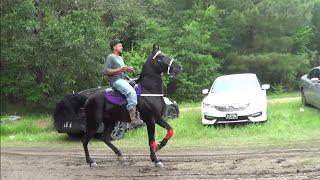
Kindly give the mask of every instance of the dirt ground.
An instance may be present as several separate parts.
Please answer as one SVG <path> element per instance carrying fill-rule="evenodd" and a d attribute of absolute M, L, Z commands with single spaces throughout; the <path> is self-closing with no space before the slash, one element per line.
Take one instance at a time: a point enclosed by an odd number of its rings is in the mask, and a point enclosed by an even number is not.
<path fill-rule="evenodd" d="M 27 148 L 19 147 L 1 147 L 1 179 L 98 179 L 258 179 L 320 179 L 320 143 L 313 143 L 306 145 L 303 144 L 292 147 L 247 149 L 226 149 L 212 150 L 206 149 L 200 150 L 196 148 L 185 150 L 171 148 L 165 149 L 158 153 L 158 157 L 166 167 L 157 169 L 150 161 L 147 151 L 134 151 L 127 154 L 123 148 L 122 150 L 124 154 L 123 161 L 119 161 L 112 152 L 101 147 L 97 148 L 91 148 L 91 154 L 98 164 L 98 167 L 90 168 L 85 162 L 84 153 L 80 147 L 55 148 L 45 147 L 31 147 Z"/>

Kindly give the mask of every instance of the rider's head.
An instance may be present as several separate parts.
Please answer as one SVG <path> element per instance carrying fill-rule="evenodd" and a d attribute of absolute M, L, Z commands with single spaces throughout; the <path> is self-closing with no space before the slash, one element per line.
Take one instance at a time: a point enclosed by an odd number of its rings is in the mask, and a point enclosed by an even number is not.
<path fill-rule="evenodd" d="M 122 54 L 122 50 L 123 48 L 120 40 L 118 39 L 113 39 L 112 41 L 111 39 L 110 46 L 110 47 L 112 51 L 113 52 L 121 55 Z"/>

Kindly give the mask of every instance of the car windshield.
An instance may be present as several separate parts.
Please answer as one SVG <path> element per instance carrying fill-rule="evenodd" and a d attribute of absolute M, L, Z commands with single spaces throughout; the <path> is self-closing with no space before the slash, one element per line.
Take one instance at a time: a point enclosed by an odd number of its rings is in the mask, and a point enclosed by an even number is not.
<path fill-rule="evenodd" d="M 227 78 L 217 79 L 215 82 L 211 91 L 211 93 L 216 93 L 234 91 L 240 91 L 257 90 L 261 88 L 257 79 L 252 77 L 234 77 L 232 78 Z"/>

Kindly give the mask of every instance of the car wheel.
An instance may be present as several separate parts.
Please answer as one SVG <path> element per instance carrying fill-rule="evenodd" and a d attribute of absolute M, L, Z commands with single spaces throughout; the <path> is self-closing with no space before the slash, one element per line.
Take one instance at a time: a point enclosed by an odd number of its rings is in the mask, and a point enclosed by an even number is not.
<path fill-rule="evenodd" d="M 164 116 L 168 119 L 171 119 L 178 118 L 179 114 L 178 110 L 174 107 L 170 105 L 170 107 L 169 105 L 166 109 L 166 113 L 164 114 L 167 116 Z"/>
<path fill-rule="evenodd" d="M 118 140 L 122 138 L 123 138 L 125 131 L 126 131 L 127 123 L 118 121 L 114 127 L 114 128 L 110 135 L 113 140 Z"/>
<path fill-rule="evenodd" d="M 305 95 L 303 89 L 301 92 L 301 102 L 303 106 L 307 105 L 307 103 Z"/>

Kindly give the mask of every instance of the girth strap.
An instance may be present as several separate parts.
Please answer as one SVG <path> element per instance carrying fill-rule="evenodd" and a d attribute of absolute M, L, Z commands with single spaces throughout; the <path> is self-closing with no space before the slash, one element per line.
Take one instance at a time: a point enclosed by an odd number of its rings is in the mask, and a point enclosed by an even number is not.
<path fill-rule="evenodd" d="M 162 97 L 165 95 L 163 94 L 138 94 L 138 96 L 151 97 Z"/>

